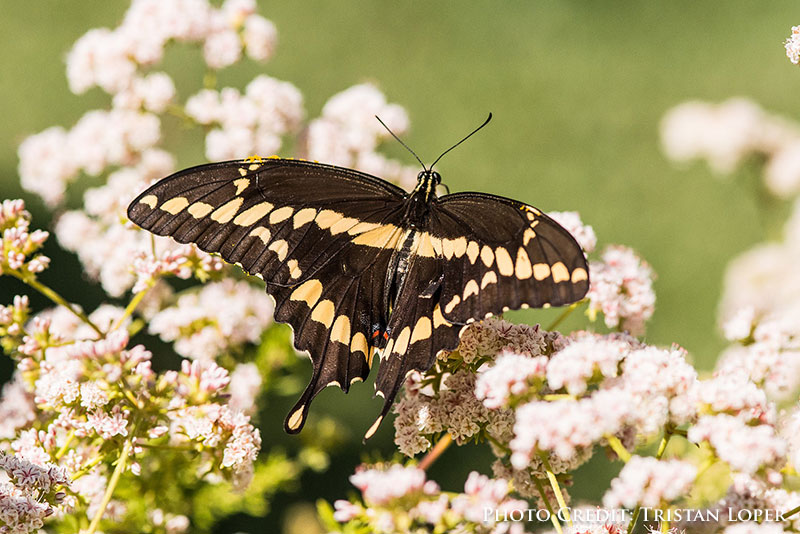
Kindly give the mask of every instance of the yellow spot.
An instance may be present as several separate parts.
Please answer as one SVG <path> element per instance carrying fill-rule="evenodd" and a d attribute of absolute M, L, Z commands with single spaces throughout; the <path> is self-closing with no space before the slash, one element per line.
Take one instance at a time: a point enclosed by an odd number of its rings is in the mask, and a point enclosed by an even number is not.
<path fill-rule="evenodd" d="M 323 229 L 329 228 L 338 221 L 342 219 L 343 215 L 340 214 L 331 210 L 322 210 L 316 217 L 315 221 L 318 226 Z"/>
<path fill-rule="evenodd" d="M 451 259 L 454 254 L 454 241 L 446 238 L 442 238 L 442 248 L 443 254 L 448 260 Z"/>
<path fill-rule="evenodd" d="M 450 313 L 461 301 L 460 297 L 456 294 L 452 299 L 445 307 L 445 311 L 446 313 Z"/>
<path fill-rule="evenodd" d="M 268 244 L 271 238 L 271 232 L 266 228 L 262 226 L 258 226 L 251 230 L 249 236 L 255 236 L 261 239 L 264 244 Z"/>
<path fill-rule="evenodd" d="M 272 155 L 267 157 L 267 159 L 271 159 L 275 160 L 280 159 L 280 156 L 274 154 Z"/>
<path fill-rule="evenodd" d="M 243 167 L 240 167 L 238 170 L 241 176 L 243 176 L 243 177 L 247 175 L 247 169 Z"/>
<path fill-rule="evenodd" d="M 528 256 L 524 248 L 519 247 L 515 265 L 515 276 L 519 279 L 527 279 L 531 277 L 532 273 L 532 266 Z"/>
<path fill-rule="evenodd" d="M 541 215 L 541 213 L 538 209 L 529 206 L 528 209 L 528 210 L 532 212 L 536 215 Z"/>
<path fill-rule="evenodd" d="M 189 205 L 188 200 L 184 197 L 176 197 L 167 201 L 161 205 L 161 210 L 165 211 L 173 215 L 177 214 Z"/>
<path fill-rule="evenodd" d="M 240 195 L 249 185 L 250 184 L 250 180 L 246 178 L 241 178 L 236 180 L 232 183 L 237 187 L 236 195 Z"/>
<path fill-rule="evenodd" d="M 329 230 L 332 235 L 335 235 L 347 231 L 356 225 L 359 221 L 353 218 L 342 218 L 331 226 Z"/>
<path fill-rule="evenodd" d="M 524 233 L 523 236 L 523 243 L 526 247 L 527 246 L 530 240 L 535 239 L 536 235 L 535 231 L 531 228 L 527 228 Z"/>
<path fill-rule="evenodd" d="M 147 205 L 152 209 L 154 209 L 157 204 L 158 198 L 154 195 L 148 195 L 144 197 L 138 202 Z"/>
<path fill-rule="evenodd" d="M 403 328 L 398 337 L 394 347 L 394 351 L 401 356 L 405 354 L 408 348 L 409 342 L 411 335 L 411 328 L 407 326 Z"/>
<path fill-rule="evenodd" d="M 187 210 L 193 217 L 198 219 L 204 217 L 213 210 L 213 206 L 209 204 L 202 202 L 194 202 Z"/>
<path fill-rule="evenodd" d="M 363 245 L 380 248 L 394 248 L 397 244 L 401 235 L 398 227 L 388 224 L 359 235 L 352 240 L 352 244 Z"/>
<path fill-rule="evenodd" d="M 500 274 L 504 276 L 509 276 L 513 275 L 514 271 L 514 265 L 508 252 L 505 248 L 501 247 L 497 247 L 495 250 L 495 254 L 498 268 Z"/>
<path fill-rule="evenodd" d="M 377 228 L 382 226 L 378 223 L 360 222 L 348 230 L 347 233 L 351 236 L 360 234 Z"/>
<path fill-rule="evenodd" d="M 389 340 L 386 346 L 382 352 L 383 357 L 388 357 L 390 356 L 392 352 L 394 347 L 395 340 L 394 338 Z"/>
<path fill-rule="evenodd" d="M 481 289 L 485 289 L 489 284 L 497 283 L 497 277 L 494 271 L 487 271 L 484 276 L 481 283 Z"/>
<path fill-rule="evenodd" d="M 278 257 L 279 261 L 283 261 L 288 253 L 288 245 L 287 241 L 283 240 L 277 240 L 272 243 L 268 248 L 276 253 Z"/>
<path fill-rule="evenodd" d="M 350 346 L 351 353 L 357 352 L 361 352 L 366 358 L 369 353 L 369 346 L 366 338 L 364 334 L 358 331 L 352 338 Z"/>
<path fill-rule="evenodd" d="M 363 378 L 359 376 L 356 376 L 351 379 L 350 384 L 351 385 L 358 382 L 363 382 Z"/>
<path fill-rule="evenodd" d="M 437 304 L 434 309 L 433 314 L 433 327 L 436 328 L 440 327 L 440 326 L 449 324 L 443 316 L 439 305 Z"/>
<path fill-rule="evenodd" d="M 263 158 L 261 156 L 257 155 L 254 154 L 243 160 L 247 163 L 259 162 L 259 163 L 263 162 Z"/>
<path fill-rule="evenodd" d="M 467 245 L 467 239 L 464 237 L 459 237 L 453 241 L 453 249 L 455 257 L 460 257 L 464 255 L 466 251 Z"/>
<path fill-rule="evenodd" d="M 523 303 L 520 305 L 521 309 L 529 309 L 530 305 L 526 303 Z"/>
<path fill-rule="evenodd" d="M 465 286 L 463 294 L 463 299 L 465 300 L 471 295 L 477 295 L 479 292 L 479 288 L 477 282 L 474 280 L 470 280 Z"/>
<path fill-rule="evenodd" d="M 250 164 L 248 168 L 249 171 L 254 171 L 258 170 L 261 166 L 260 164 Z"/>
<path fill-rule="evenodd" d="M 364 438 L 366 440 L 371 438 L 377 430 L 381 423 L 383 418 L 383 416 L 379 416 L 376 420 L 368 430 L 365 435 Z"/>
<path fill-rule="evenodd" d="M 269 220 L 270 224 L 276 224 L 290 218 L 294 211 L 293 207 L 285 206 L 284 207 L 277 209 L 270 214 Z"/>
<path fill-rule="evenodd" d="M 334 323 L 330 333 L 330 340 L 338 342 L 347 345 L 350 343 L 350 321 L 348 317 L 344 315 L 339 315 Z"/>
<path fill-rule="evenodd" d="M 467 246 L 466 252 L 468 257 L 471 264 L 475 263 L 479 255 L 480 248 L 477 242 L 471 240 Z"/>
<path fill-rule="evenodd" d="M 302 405 L 296 410 L 291 415 L 288 420 L 287 426 L 292 430 L 298 429 L 303 420 L 303 411 L 306 406 Z"/>
<path fill-rule="evenodd" d="M 533 275 L 536 280 L 542 280 L 546 278 L 550 275 L 550 268 L 548 264 L 544 263 L 538 263 L 533 266 Z"/>
<path fill-rule="evenodd" d="M 540 306 L 544 309 L 549 309 L 551 306 L 551 304 L 549 303 L 545 303 Z"/>
<path fill-rule="evenodd" d="M 433 248 L 436 255 L 436 256 L 441 257 L 442 255 L 442 240 L 439 238 L 435 236 L 431 236 L 431 243 Z"/>
<path fill-rule="evenodd" d="M 581 268 L 576 268 L 572 273 L 571 281 L 574 283 L 588 279 L 588 275 L 585 269 Z"/>
<path fill-rule="evenodd" d="M 238 214 L 233 220 L 234 224 L 241 226 L 249 226 L 260 220 L 273 209 L 274 205 L 268 202 L 262 202 L 257 204 Z"/>
<path fill-rule="evenodd" d="M 419 318 L 414 328 L 410 341 L 412 345 L 416 342 L 430 338 L 432 331 L 431 324 L 431 320 L 427 317 L 424 316 Z"/>
<path fill-rule="evenodd" d="M 333 381 L 328 382 L 325 387 L 340 387 L 341 389 L 341 384 L 336 380 L 331 380 Z"/>
<path fill-rule="evenodd" d="M 218 208 L 211 214 L 210 218 L 215 221 L 221 224 L 227 223 L 233 219 L 244 200 L 243 197 L 237 197 Z"/>
<path fill-rule="evenodd" d="M 565 265 L 561 262 L 557 262 L 551 266 L 552 277 L 554 282 L 557 283 L 570 280 L 570 275 L 568 270 Z"/>
<path fill-rule="evenodd" d="M 293 279 L 298 279 L 302 274 L 302 270 L 299 268 L 297 260 L 292 259 L 287 262 L 287 266 L 289 270 L 290 277 Z"/>
<path fill-rule="evenodd" d="M 335 313 L 335 308 L 333 302 L 329 300 L 321 300 L 315 307 L 311 315 L 311 319 L 322 324 L 327 328 L 331 328 Z"/>
<path fill-rule="evenodd" d="M 428 257 L 436 257 L 437 255 L 434 249 L 432 240 L 432 236 L 427 232 L 423 232 L 419 235 L 419 239 L 417 249 L 417 254 L 421 256 Z"/>
<path fill-rule="evenodd" d="M 316 210 L 312 208 L 305 208 L 298 211 L 294 216 L 293 221 L 293 225 L 294 229 L 297 229 L 312 221 L 316 215 Z"/>
<path fill-rule="evenodd" d="M 526 214 L 528 219 L 531 221 L 535 220 L 535 215 L 531 212 L 529 212 Z"/>
<path fill-rule="evenodd" d="M 308 280 L 295 289 L 290 296 L 290 299 L 294 301 L 304 301 L 309 307 L 313 307 L 317 302 L 322 294 L 323 288 L 322 284 L 317 280 Z"/>
<path fill-rule="evenodd" d="M 489 246 L 484 245 L 481 250 L 481 258 L 484 264 L 488 268 L 493 264 L 494 260 L 494 254 L 492 250 Z"/>

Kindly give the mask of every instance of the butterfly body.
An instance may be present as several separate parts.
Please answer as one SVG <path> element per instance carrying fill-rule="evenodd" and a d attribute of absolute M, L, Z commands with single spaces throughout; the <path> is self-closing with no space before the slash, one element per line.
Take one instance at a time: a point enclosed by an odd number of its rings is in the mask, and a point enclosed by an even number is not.
<path fill-rule="evenodd" d="M 386 399 L 381 414 L 367 433 L 368 438 L 377 429 L 409 371 L 429 369 L 439 353 L 455 349 L 465 324 L 509 309 L 564 305 L 581 299 L 588 289 L 588 271 L 582 250 L 569 233 L 537 209 L 514 200 L 480 193 L 460 193 L 436 196 L 440 175 L 427 169 L 419 174 L 417 187 L 409 193 L 381 179 L 349 169 L 298 160 L 270 158 L 257 162 L 242 160 L 203 165 L 181 171 L 154 184 L 131 203 L 127 214 L 133 222 L 159 235 L 168 235 L 182 243 L 191 242 L 264 279 L 268 293 L 275 298 L 275 319 L 293 326 L 296 348 L 309 352 L 313 365 L 312 380 L 286 419 L 285 430 L 298 433 L 306 419 L 311 401 L 325 386 L 336 385 L 347 391 L 352 383 L 366 379 L 376 353 L 381 359 L 375 391 Z"/>

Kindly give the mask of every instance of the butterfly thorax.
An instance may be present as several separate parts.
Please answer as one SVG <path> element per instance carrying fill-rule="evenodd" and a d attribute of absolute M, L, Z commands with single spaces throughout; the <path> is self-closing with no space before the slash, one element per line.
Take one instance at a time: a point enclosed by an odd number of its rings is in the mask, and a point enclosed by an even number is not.
<path fill-rule="evenodd" d="M 406 201 L 404 223 L 413 228 L 421 229 L 427 226 L 431 203 L 437 200 L 436 192 L 436 188 L 441 182 L 441 176 L 436 171 L 424 170 L 418 174 L 418 183 L 416 187 L 410 194 Z"/>

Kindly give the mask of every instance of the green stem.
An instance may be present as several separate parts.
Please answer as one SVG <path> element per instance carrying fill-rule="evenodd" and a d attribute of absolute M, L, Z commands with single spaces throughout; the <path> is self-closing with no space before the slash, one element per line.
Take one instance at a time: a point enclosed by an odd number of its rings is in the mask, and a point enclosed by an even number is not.
<path fill-rule="evenodd" d="M 574 303 L 569 306 L 556 318 L 554 322 L 549 325 L 546 329 L 548 331 L 552 331 L 572 313 L 583 301 L 579 301 Z"/>
<path fill-rule="evenodd" d="M 554 527 L 558 534 L 563 534 L 561 526 L 557 516 L 554 512 L 541 482 L 535 475 L 532 479 L 533 480 L 549 514 Z"/>
<path fill-rule="evenodd" d="M 559 484 L 550 464 L 547 458 L 547 454 L 543 452 L 540 452 L 540 458 L 546 471 L 547 476 L 558 502 L 560 508 L 559 512 L 563 509 L 568 526 L 572 527 L 573 525 L 570 514 Z"/>
<path fill-rule="evenodd" d="M 631 459 L 631 455 L 616 436 L 612 435 L 606 435 L 606 439 L 612 449 L 622 461 L 626 463 Z"/>
<path fill-rule="evenodd" d="M 111 499 L 114 491 L 122 475 L 126 468 L 128 458 L 131 448 L 131 440 L 126 440 L 124 444 L 115 468 L 102 499 L 100 506 L 90 524 L 86 534 L 94 534 L 100 522 Z"/>
<path fill-rule="evenodd" d="M 141 291 L 136 294 L 130 301 L 126 307 L 123 313 L 114 324 L 111 329 L 112 331 L 118 329 L 129 316 L 131 316 L 144 297 L 148 293 L 151 286 L 148 287 L 148 288 Z"/>
<path fill-rule="evenodd" d="M 674 432 L 674 430 L 669 424 L 666 428 L 655 457 L 658 461 L 661 459 Z M 628 527 L 627 534 L 632 534 L 639 517 L 641 510 L 640 506 L 638 504 L 634 510 L 632 519 Z"/>
<path fill-rule="evenodd" d="M 66 440 L 63 446 L 56 452 L 55 457 L 56 460 L 60 459 L 63 455 L 67 452 L 68 448 L 75 436 L 75 431 L 71 430 L 67 436 Z"/>
<path fill-rule="evenodd" d="M 420 469 L 425 470 L 436 461 L 453 442 L 452 437 L 449 433 L 446 433 L 427 454 L 423 457 L 418 466 Z"/>
<path fill-rule="evenodd" d="M 35 277 L 26 275 L 16 270 L 8 270 L 7 272 L 29 286 L 35 289 L 44 295 L 56 304 L 64 307 L 88 325 L 102 338 L 106 335 L 89 319 L 85 313 L 75 308 L 56 292 L 47 286 L 38 281 Z"/>
<path fill-rule="evenodd" d="M 787 519 L 792 516 L 800 512 L 800 506 L 798 506 L 782 514 L 783 519 Z"/>

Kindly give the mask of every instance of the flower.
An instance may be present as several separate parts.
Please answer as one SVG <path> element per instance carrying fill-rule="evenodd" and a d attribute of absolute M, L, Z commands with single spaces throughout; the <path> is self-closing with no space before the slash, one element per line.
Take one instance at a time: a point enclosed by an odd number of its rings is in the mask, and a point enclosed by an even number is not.
<path fill-rule="evenodd" d="M 4 200 L 0 206 L 0 275 L 11 270 L 20 276 L 24 274 L 35 274 L 42 271 L 48 266 L 50 261 L 48 257 L 37 253 L 49 236 L 48 232 L 40 230 L 29 231 L 31 216 L 25 209 L 24 200 Z"/>
<path fill-rule="evenodd" d="M 784 44 L 787 56 L 792 63 L 796 65 L 800 62 L 800 26 L 793 26 L 791 36 L 786 40 Z"/>
<path fill-rule="evenodd" d="M 610 246 L 605 249 L 602 255 L 602 262 L 594 261 L 590 263 L 591 283 L 587 297 L 589 301 L 589 313 L 603 312 L 605 323 L 609 328 L 619 328 L 635 335 L 643 333 L 645 323 L 654 313 L 655 296 L 652 286 L 654 274 L 649 265 L 638 257 L 631 249 L 621 246 Z"/>
<path fill-rule="evenodd" d="M 689 491 L 697 473 L 697 469 L 689 463 L 679 460 L 659 460 L 648 457 L 633 456 L 625 465 L 619 475 L 611 483 L 610 488 L 603 497 L 603 505 L 608 508 L 616 508 L 622 506 L 629 508 L 640 506 L 651 508 L 660 507 L 684 495 Z"/>

